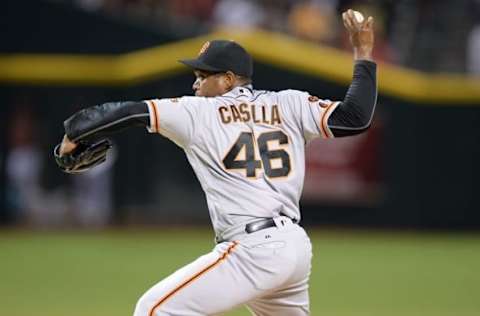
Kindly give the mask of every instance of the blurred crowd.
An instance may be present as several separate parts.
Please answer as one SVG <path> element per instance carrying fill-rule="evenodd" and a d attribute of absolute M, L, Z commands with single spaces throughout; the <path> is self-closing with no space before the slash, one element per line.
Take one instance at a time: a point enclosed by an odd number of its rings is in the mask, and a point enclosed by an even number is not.
<path fill-rule="evenodd" d="M 223 26 L 239 29 L 260 28 L 286 33 L 304 39 L 344 49 L 350 49 L 339 14 L 347 8 L 353 8 L 366 14 L 374 16 L 376 21 L 376 47 L 375 54 L 377 59 L 431 72 L 480 72 L 480 61 L 477 52 L 480 45 L 480 0 L 441 0 L 299 0 L 65 0 L 85 10 L 93 11 L 126 19 L 156 28 L 160 28 L 168 24 L 180 33 L 185 34 L 208 31 L 216 27 Z"/>
<path fill-rule="evenodd" d="M 50 155 L 51 149 L 51 144 L 46 144 L 47 135 L 39 127 L 42 117 L 33 109 L 37 108 L 30 98 L 24 97 L 15 101 L 13 108 L 6 127 L 8 150 L 5 157 L 6 189 L 6 203 L 8 211 L 7 221 L 41 228 L 54 227 L 63 227 L 70 224 L 76 226 L 94 228 L 110 224 L 112 212 L 112 166 L 115 162 L 115 154 L 104 164 L 87 173 L 82 174 L 76 177 L 70 177 L 68 181 L 53 179 L 52 175 L 61 173 L 50 173 L 48 167 L 54 162 Z"/>

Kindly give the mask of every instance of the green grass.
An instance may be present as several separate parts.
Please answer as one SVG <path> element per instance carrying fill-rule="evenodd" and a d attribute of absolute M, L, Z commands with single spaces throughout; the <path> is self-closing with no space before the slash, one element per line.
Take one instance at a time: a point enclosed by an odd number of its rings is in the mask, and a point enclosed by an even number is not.
<path fill-rule="evenodd" d="M 137 299 L 148 287 L 190 261 L 211 249 L 213 237 L 209 230 L 180 228 L 168 229 L 160 228 L 158 232 L 146 231 L 112 231 L 95 233 L 89 232 L 48 232 L 0 231 L 0 316 L 112 316 L 131 315 Z M 310 230 L 314 248 L 314 258 L 311 282 L 311 305 L 312 315 L 354 316 L 448 316 L 480 316 L 480 235 L 447 233 L 439 234 L 345 231 L 322 232 Z M 246 310 L 240 309 L 226 315 L 231 316 L 249 315 Z"/>

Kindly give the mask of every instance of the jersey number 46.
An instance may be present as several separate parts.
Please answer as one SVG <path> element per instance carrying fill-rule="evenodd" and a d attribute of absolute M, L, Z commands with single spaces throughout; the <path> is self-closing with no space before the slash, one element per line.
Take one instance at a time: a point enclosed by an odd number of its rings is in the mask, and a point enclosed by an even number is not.
<path fill-rule="evenodd" d="M 255 160 L 255 143 L 253 134 L 249 132 L 242 132 L 232 147 L 223 160 L 224 167 L 228 170 L 231 169 L 245 169 L 247 177 L 256 177 L 256 173 L 257 169 L 262 169 L 262 164 L 265 173 L 269 178 L 284 177 L 289 175 L 291 168 L 290 157 L 287 151 L 281 148 L 277 149 L 269 149 L 269 142 L 277 141 L 280 146 L 288 145 L 288 137 L 283 131 L 275 131 L 260 134 L 257 139 L 258 146 L 261 160 Z"/>

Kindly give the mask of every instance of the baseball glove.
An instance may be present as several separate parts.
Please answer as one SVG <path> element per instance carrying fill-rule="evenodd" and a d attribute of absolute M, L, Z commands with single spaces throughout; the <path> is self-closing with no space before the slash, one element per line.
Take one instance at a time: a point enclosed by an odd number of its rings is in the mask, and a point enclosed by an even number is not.
<path fill-rule="evenodd" d="M 55 160 L 60 169 L 66 173 L 75 174 L 82 173 L 104 162 L 108 151 L 112 146 L 110 140 L 104 139 L 97 142 L 80 141 L 75 149 L 70 153 L 60 156 L 60 144 L 55 146 L 54 151 Z"/>

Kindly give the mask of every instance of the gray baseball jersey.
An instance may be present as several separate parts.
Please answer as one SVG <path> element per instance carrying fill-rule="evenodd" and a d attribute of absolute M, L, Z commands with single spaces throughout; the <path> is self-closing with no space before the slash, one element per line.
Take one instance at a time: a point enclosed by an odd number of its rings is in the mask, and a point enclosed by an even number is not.
<path fill-rule="evenodd" d="M 284 215 L 296 222 L 300 221 L 299 200 L 302 192 L 305 170 L 304 159 L 306 143 L 317 136 L 334 137 L 326 121 L 339 103 L 320 99 L 305 92 L 294 90 L 288 90 L 277 92 L 252 90 L 251 87 L 238 87 L 223 95 L 211 98 L 201 97 L 185 97 L 169 99 L 156 99 L 147 101 L 151 123 L 147 130 L 153 133 L 159 133 L 170 139 L 183 148 L 197 176 L 206 195 L 210 215 L 214 229 L 217 235 L 223 232 L 230 227 L 257 218 L 269 218 Z"/>

